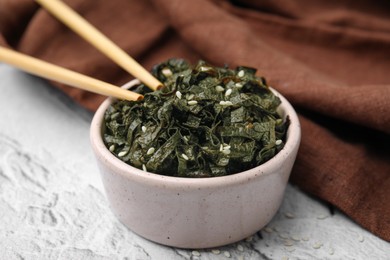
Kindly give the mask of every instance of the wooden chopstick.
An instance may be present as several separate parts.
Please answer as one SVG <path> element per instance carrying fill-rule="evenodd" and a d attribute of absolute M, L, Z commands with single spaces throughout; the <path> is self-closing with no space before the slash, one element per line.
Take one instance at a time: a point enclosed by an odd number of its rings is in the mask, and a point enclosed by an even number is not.
<path fill-rule="evenodd" d="M 52 14 L 91 44 L 120 66 L 153 90 L 157 90 L 164 85 L 152 75 L 136 61 L 87 21 L 68 6 L 61 1 L 57 0 L 35 0 Z"/>
<path fill-rule="evenodd" d="M 117 87 L 117 86 L 98 80 L 73 71 L 64 68 L 29 56 L 0 46 L 0 61 L 7 63 L 32 74 L 63 83 L 75 87 L 102 95 L 115 97 L 120 99 L 133 100 L 139 100 L 143 99 L 143 96 L 137 93 Z"/>

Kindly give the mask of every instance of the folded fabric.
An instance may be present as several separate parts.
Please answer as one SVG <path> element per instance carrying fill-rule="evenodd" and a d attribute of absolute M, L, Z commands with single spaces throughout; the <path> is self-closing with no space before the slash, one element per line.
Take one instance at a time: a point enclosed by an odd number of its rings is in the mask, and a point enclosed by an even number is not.
<path fill-rule="evenodd" d="M 302 126 L 302 143 L 290 181 L 303 190 L 332 204 L 344 212 L 359 224 L 383 239 L 390 241 L 390 42 L 390 2 L 386 0 L 371 1 L 367 0 L 354 1 L 348 0 L 331 1 L 327 0 L 308 1 L 266 0 L 260 1 L 238 0 L 200 0 L 196 1 L 162 0 L 139 1 L 131 0 L 103 1 L 87 0 L 66 0 L 68 4 L 148 69 L 157 63 L 173 57 L 184 58 L 192 62 L 202 59 L 214 65 L 220 66 L 227 64 L 231 67 L 242 65 L 257 68 L 258 74 L 265 77 L 270 85 L 287 97 L 299 113 Z M 33 56 L 111 83 L 120 85 L 133 78 L 31 0 L 10 1 L 0 0 L 0 43 Z M 93 111 L 105 98 L 60 84 L 54 84 L 83 106 Z"/>

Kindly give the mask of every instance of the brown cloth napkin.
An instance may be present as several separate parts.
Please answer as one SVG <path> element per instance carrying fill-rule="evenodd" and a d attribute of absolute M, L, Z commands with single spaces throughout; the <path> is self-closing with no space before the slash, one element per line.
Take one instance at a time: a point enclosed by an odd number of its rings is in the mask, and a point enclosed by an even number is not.
<path fill-rule="evenodd" d="M 257 68 L 259 75 L 265 76 L 270 84 L 290 100 L 299 113 L 302 126 L 302 142 L 291 180 L 303 190 L 337 207 L 366 229 L 390 242 L 390 14 L 390 2 L 386 0 L 371 1 L 367 0 L 266 0 L 260 1 L 238 0 L 191 1 L 173 0 L 153 0 L 147 1 L 125 0 L 108 1 L 98 0 L 66 0 L 66 2 L 149 70 L 155 64 L 172 57 L 181 57 L 193 62 L 203 59 L 214 65 L 243 65 Z M 0 0 L 0 42 L 25 53 L 106 81 L 119 85 L 131 79 L 129 75 L 60 23 L 31 0 Z M 91 111 L 105 98 L 59 84 L 54 84 Z"/>

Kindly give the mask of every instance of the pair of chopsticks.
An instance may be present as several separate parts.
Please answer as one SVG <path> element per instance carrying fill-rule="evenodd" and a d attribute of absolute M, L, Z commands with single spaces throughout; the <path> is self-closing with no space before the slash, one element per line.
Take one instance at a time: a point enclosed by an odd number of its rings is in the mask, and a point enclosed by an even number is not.
<path fill-rule="evenodd" d="M 164 85 L 154 77 L 136 61 L 114 43 L 68 6 L 59 0 L 35 0 L 52 14 L 95 47 L 151 89 L 155 90 L 160 88 Z M 141 100 L 143 96 L 134 92 L 120 88 L 116 86 L 55 65 L 0 46 L 0 61 L 7 63 L 32 74 L 56 81 L 75 87 L 103 95 L 115 97 L 120 99 L 135 100 Z"/>

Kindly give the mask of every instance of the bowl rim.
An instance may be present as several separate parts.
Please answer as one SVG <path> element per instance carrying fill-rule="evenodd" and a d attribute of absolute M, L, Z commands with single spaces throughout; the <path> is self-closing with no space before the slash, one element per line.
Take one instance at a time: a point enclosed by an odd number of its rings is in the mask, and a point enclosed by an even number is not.
<path fill-rule="evenodd" d="M 295 154 L 299 148 L 301 137 L 301 128 L 297 113 L 287 99 L 270 86 L 270 89 L 280 98 L 281 102 L 280 108 L 284 111 L 285 115 L 289 115 L 290 123 L 288 128 L 285 146 L 274 157 L 260 165 L 242 172 L 224 176 L 196 178 L 192 178 L 168 176 L 144 171 L 128 164 L 119 159 L 111 153 L 105 145 L 102 136 L 102 129 L 104 118 L 104 113 L 111 103 L 118 99 L 110 97 L 103 101 L 96 111 L 92 119 L 90 130 L 90 141 L 96 157 L 102 163 L 114 168 L 115 172 L 133 181 L 144 183 L 155 186 L 161 186 L 173 188 L 184 189 L 194 188 L 199 189 L 209 187 L 226 187 L 231 185 L 235 185 L 239 183 L 245 183 L 256 177 L 263 176 L 271 174 L 281 167 L 281 163 L 291 154 Z M 141 83 L 138 79 L 133 79 L 121 87 L 128 89 Z"/>

